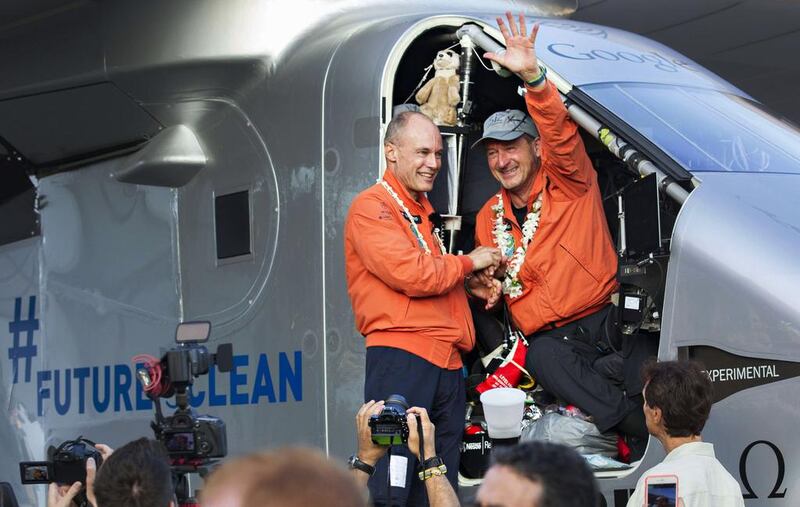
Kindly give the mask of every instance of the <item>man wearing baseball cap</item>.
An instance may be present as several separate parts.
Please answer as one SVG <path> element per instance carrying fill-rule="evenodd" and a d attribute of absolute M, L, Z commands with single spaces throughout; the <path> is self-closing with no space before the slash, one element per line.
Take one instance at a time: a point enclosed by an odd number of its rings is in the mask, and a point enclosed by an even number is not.
<path fill-rule="evenodd" d="M 640 403 L 628 397 L 623 389 L 597 371 L 596 361 L 620 345 L 609 337 L 614 326 L 609 321 L 612 294 L 617 290 L 617 260 L 604 213 L 596 175 L 575 124 L 569 117 L 556 88 L 547 81 L 544 69 L 539 66 L 534 45 L 539 26 L 533 26 L 528 37 L 524 16 L 519 15 L 519 23 L 507 12 L 509 27 L 498 17 L 498 23 L 508 48 L 504 54 L 487 53 L 485 57 L 518 74 L 526 83 L 525 100 L 529 115 L 519 110 L 500 111 L 490 116 L 484 123 L 483 137 L 477 142 L 485 148 L 490 170 L 502 187 L 482 208 L 476 218 L 476 245 L 499 247 L 508 260 L 504 269 L 497 272 L 502 281 L 504 297 L 514 322 L 529 339 L 526 367 L 547 391 L 590 414 L 601 431 L 615 429 L 646 441 L 647 434 Z"/>

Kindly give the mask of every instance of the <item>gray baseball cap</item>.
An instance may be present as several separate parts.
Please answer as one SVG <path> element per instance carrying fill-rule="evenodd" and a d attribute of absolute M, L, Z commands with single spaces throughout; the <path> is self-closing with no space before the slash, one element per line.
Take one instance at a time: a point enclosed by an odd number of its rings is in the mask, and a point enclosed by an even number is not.
<path fill-rule="evenodd" d="M 530 117 L 521 110 L 510 110 L 500 111 L 493 114 L 484 121 L 483 136 L 471 146 L 473 148 L 487 139 L 491 139 L 503 141 L 508 141 L 516 139 L 522 135 L 527 134 L 534 138 L 539 136 L 538 130 Z"/>

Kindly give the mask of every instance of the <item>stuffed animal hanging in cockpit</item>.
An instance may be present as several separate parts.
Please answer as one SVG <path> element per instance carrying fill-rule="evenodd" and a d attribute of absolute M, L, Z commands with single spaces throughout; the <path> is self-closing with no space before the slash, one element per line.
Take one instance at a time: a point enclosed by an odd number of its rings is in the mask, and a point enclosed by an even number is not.
<path fill-rule="evenodd" d="M 460 57 L 456 52 L 448 49 L 437 52 L 433 65 L 435 70 L 434 75 L 417 93 L 415 97 L 420 106 L 421 112 L 427 116 L 437 125 L 454 126 L 457 121 L 457 112 L 456 107 L 460 101 L 459 86 L 459 76 L 457 72 L 460 65 Z"/>

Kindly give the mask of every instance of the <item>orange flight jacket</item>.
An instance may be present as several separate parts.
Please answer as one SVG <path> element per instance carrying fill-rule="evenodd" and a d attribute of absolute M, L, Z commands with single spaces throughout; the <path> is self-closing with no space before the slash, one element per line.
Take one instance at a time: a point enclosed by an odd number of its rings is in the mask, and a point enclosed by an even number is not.
<path fill-rule="evenodd" d="M 606 221 L 596 175 L 574 122 L 570 119 L 555 87 L 549 82 L 543 89 L 534 91 L 528 87 L 525 98 L 528 111 L 534 120 L 541 135 L 542 163 L 536 176 L 528 205 L 528 210 L 538 194 L 542 193 L 542 208 L 539 225 L 518 275 L 523 291 L 522 295 L 513 299 L 505 296 L 515 324 L 527 335 L 552 326 L 560 326 L 594 312 L 610 302 L 610 296 L 616 289 L 617 260 Z M 476 219 L 476 244 L 496 247 L 494 238 L 495 212 L 491 208 L 499 201 L 494 195 L 481 209 Z M 509 193 L 502 189 L 505 223 L 510 225 L 516 248 L 521 245 L 522 231 L 514 216 Z"/>
<path fill-rule="evenodd" d="M 463 285 L 464 276 L 472 272 L 473 264 L 469 257 L 441 253 L 438 240 L 433 238 L 430 214 L 435 212 L 426 197 L 421 194 L 418 202 L 411 198 L 391 171 L 387 170 L 383 178 L 395 191 L 417 221 L 417 226 L 431 252 L 427 254 L 415 236 L 409 220 L 404 217 L 399 205 L 381 184 L 376 184 L 360 193 L 352 203 L 346 220 L 344 241 L 346 276 L 357 328 L 366 338 L 366 347 L 384 346 L 402 349 L 445 369 L 459 369 L 462 364 L 460 352 L 472 350 L 475 341 L 473 324 Z"/>

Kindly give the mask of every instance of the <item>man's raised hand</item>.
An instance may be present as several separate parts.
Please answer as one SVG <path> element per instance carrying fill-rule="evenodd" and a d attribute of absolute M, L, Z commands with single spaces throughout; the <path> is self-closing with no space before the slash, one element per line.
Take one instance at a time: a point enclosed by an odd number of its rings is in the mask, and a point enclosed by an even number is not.
<path fill-rule="evenodd" d="M 528 37 L 524 14 L 519 14 L 519 27 L 510 11 L 505 13 L 508 20 L 508 28 L 501 17 L 497 17 L 497 23 L 506 43 L 506 52 L 499 55 L 491 52 L 484 54 L 485 58 L 495 62 L 512 72 L 519 74 L 525 82 L 529 82 L 537 78 L 539 74 L 538 61 L 535 50 L 535 42 L 539 27 L 538 23 L 534 24 Z"/>

